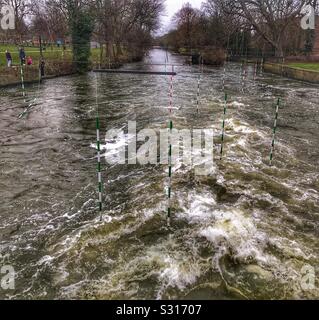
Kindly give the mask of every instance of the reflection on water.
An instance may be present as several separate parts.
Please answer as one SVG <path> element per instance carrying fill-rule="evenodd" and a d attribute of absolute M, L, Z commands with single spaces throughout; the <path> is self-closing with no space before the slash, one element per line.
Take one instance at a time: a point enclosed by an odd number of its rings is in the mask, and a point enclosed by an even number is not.
<path fill-rule="evenodd" d="M 16 119 L 24 106 L 19 88 L 2 90 L 0 94 L 0 196 L 0 259 L 7 255 L 6 264 L 12 264 L 17 272 L 16 289 L 12 291 L 0 291 L 0 298 L 39 298 L 158 299 L 165 298 L 192 299 L 277 298 L 319 298 L 318 289 L 308 290 L 303 285 L 305 264 L 318 270 L 318 238 L 319 188 L 318 178 L 319 134 L 318 87 L 266 74 L 253 82 L 253 66 L 249 71 L 249 78 L 245 92 L 241 92 L 240 65 L 230 63 L 227 67 L 227 88 L 230 98 L 226 129 L 225 159 L 221 162 L 216 160 L 214 174 L 208 177 L 197 177 L 190 166 L 175 167 L 173 179 L 173 231 L 167 230 L 165 220 L 166 201 L 164 188 L 168 168 L 158 165 L 103 165 L 104 194 L 104 222 L 99 224 L 97 205 L 97 187 L 95 149 L 95 75 L 68 77 L 46 81 L 39 91 L 37 86 L 27 88 L 30 97 L 39 96 L 37 103 L 25 120 Z M 128 121 L 137 121 L 138 131 L 145 128 L 158 130 L 167 126 L 169 78 L 164 76 L 97 74 L 102 131 L 125 128 Z M 182 66 L 185 58 L 169 55 L 170 63 L 179 64 L 175 69 L 179 74 L 174 80 L 174 124 L 177 129 L 212 128 L 216 134 L 216 151 L 220 141 L 219 137 L 223 110 L 221 86 L 222 69 L 205 67 L 201 85 L 200 115 L 196 115 L 197 67 Z M 278 138 L 274 167 L 270 168 L 268 164 L 276 97 L 281 97 L 284 103 L 280 111 Z M 145 60 L 145 64 L 165 62 L 165 52 L 155 49 Z M 164 71 L 165 67 L 136 64 L 124 67 Z"/>

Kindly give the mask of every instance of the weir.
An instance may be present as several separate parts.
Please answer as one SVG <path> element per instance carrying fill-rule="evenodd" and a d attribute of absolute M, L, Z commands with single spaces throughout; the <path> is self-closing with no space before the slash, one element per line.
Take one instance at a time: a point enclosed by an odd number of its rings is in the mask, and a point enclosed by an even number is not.
<path fill-rule="evenodd" d="M 131 74 L 150 75 L 156 75 L 171 76 L 175 76 L 178 74 L 175 72 L 161 72 L 153 71 L 135 70 L 126 70 L 108 69 L 94 69 L 93 72 L 101 73 L 120 74 Z"/>

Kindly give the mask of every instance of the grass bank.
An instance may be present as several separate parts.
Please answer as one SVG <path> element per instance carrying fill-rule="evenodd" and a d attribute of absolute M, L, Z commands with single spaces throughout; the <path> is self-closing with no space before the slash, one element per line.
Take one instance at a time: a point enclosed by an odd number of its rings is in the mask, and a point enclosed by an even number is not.
<path fill-rule="evenodd" d="M 319 70 L 318 68 L 319 64 L 315 63 L 296 63 L 284 64 L 272 63 L 268 62 L 264 64 L 264 68 L 265 72 L 273 73 L 285 77 L 297 80 L 313 83 L 319 84 Z"/>
<path fill-rule="evenodd" d="M 289 63 L 288 66 L 291 67 L 299 69 L 301 69 L 313 71 L 319 71 L 319 63 L 306 63 L 308 62 L 301 63 L 297 62 L 299 63 Z"/>
<path fill-rule="evenodd" d="M 69 75 L 75 73 L 73 62 L 73 56 L 71 47 L 67 47 L 64 51 L 62 47 L 50 46 L 43 51 L 43 55 L 45 62 L 45 76 L 48 77 Z M 0 86 L 4 86 L 19 85 L 21 82 L 20 68 L 19 51 L 19 47 L 11 45 L 0 45 Z M 101 52 L 99 48 L 92 48 L 91 51 L 90 64 L 89 69 L 91 68 L 108 67 L 115 68 L 125 63 L 131 62 L 133 58 L 128 52 L 123 51 L 123 53 L 117 57 L 116 62 L 110 61 L 106 61 L 105 56 L 102 64 L 100 61 L 101 59 L 100 54 Z M 26 57 L 31 56 L 33 60 L 33 66 L 24 66 L 25 80 L 27 82 L 35 82 L 39 80 L 39 69 L 38 69 L 40 58 L 40 52 L 39 47 L 25 47 Z M 7 63 L 5 54 L 6 50 L 10 51 L 13 59 L 13 65 L 11 68 L 7 68 Z"/>

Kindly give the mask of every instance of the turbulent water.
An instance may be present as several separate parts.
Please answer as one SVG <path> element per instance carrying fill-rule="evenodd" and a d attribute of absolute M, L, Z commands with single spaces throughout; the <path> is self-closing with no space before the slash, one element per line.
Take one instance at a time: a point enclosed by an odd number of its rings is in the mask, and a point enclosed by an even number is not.
<path fill-rule="evenodd" d="M 312 285 L 313 275 L 318 276 L 319 178 L 319 91 L 317 86 L 265 74 L 253 79 L 254 67 L 250 66 L 244 93 L 242 90 L 240 64 L 227 64 L 226 85 L 230 100 L 227 113 L 225 155 L 221 162 L 216 155 L 212 176 L 195 176 L 193 166 L 175 166 L 173 172 L 173 216 L 171 230 L 166 225 L 166 203 L 167 165 L 109 165 L 103 161 L 104 196 L 103 221 L 99 221 L 97 186 L 95 130 L 96 102 L 96 79 L 98 84 L 98 98 L 102 132 L 115 128 L 126 128 L 128 121 L 137 121 L 138 130 L 167 128 L 169 113 L 169 77 L 152 75 L 91 74 L 49 80 L 42 84 L 27 87 L 28 100 L 36 99 L 34 105 L 22 119 L 17 119 L 25 106 L 20 88 L 2 89 L 0 96 L 0 265 L 12 265 L 16 271 L 15 290 L 0 290 L 0 298 L 21 299 L 298 299 L 319 298 L 319 282 Z M 175 68 L 173 118 L 175 127 L 179 129 L 207 128 L 215 131 L 215 156 L 219 148 L 223 114 L 222 69 L 205 67 L 201 82 L 200 113 L 196 113 L 198 67 L 182 66 L 184 57 L 169 55 L 170 63 L 179 64 Z M 268 166 L 276 101 L 279 96 L 283 101 L 279 112 L 278 137 L 273 167 Z M 165 63 L 165 52 L 154 49 L 144 63 L 125 67 L 164 71 L 165 66 L 151 66 L 147 63 Z"/>

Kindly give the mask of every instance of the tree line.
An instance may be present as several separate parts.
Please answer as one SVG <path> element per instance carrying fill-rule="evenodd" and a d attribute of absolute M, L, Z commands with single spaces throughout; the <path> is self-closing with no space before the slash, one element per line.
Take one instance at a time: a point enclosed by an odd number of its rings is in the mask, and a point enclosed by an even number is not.
<path fill-rule="evenodd" d="M 314 43 L 314 30 L 303 30 L 299 24 L 303 16 L 302 10 L 307 3 L 318 9 L 318 0 L 206 0 L 200 9 L 193 8 L 188 2 L 173 18 L 174 28 L 170 32 L 159 39 L 161 45 L 173 48 L 174 50 L 185 51 L 209 47 L 226 49 L 234 55 L 244 56 L 249 54 L 256 55 L 283 57 L 287 55 L 309 54 L 312 50 Z"/>
<path fill-rule="evenodd" d="M 65 40 L 69 39 L 73 49 L 73 59 L 79 71 L 86 71 L 90 54 L 90 45 L 93 40 L 100 49 L 100 61 L 111 60 L 116 61 L 123 54 L 123 50 L 131 54 L 133 60 L 140 59 L 152 43 L 154 33 L 160 25 L 160 17 L 164 9 L 164 0 L 36 0 L 0 0 L 0 5 L 10 5 L 14 10 L 16 22 L 16 30 L 0 31 L 0 37 L 3 42 L 10 42 L 18 45 L 34 39 L 40 36 L 48 42 L 55 42 L 59 39 Z"/>

